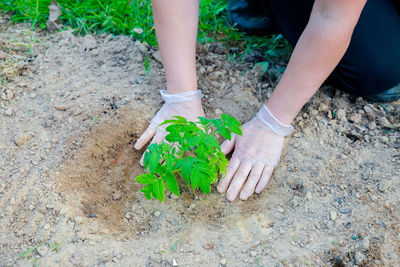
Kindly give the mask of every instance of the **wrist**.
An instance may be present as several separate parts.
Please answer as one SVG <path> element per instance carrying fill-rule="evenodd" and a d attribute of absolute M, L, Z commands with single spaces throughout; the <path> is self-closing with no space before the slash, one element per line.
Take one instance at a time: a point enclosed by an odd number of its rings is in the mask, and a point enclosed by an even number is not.
<path fill-rule="evenodd" d="M 201 100 L 202 94 L 200 90 L 194 90 L 171 94 L 172 93 L 167 92 L 167 90 L 160 90 L 160 93 L 162 97 L 166 103 L 180 103 L 185 102 L 196 101 L 200 102 Z"/>
<path fill-rule="evenodd" d="M 273 115 L 266 105 L 263 105 L 263 106 L 257 114 L 257 118 L 261 120 L 262 121 L 265 128 L 266 129 L 278 135 L 282 136 L 286 136 L 291 134 L 294 129 L 290 124 L 285 124 L 283 123 Z"/>
<path fill-rule="evenodd" d="M 295 103 L 287 103 L 280 98 L 272 95 L 271 96 L 265 104 L 265 106 L 267 106 L 269 110 L 274 116 L 277 119 L 283 124 L 288 125 L 290 125 L 296 116 L 298 112 L 298 108 Z"/>

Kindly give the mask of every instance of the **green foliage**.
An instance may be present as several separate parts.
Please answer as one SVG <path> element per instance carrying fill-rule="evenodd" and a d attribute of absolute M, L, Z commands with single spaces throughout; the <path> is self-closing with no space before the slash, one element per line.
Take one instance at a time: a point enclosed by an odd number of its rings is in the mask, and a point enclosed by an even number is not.
<path fill-rule="evenodd" d="M 38 249 L 41 247 L 46 246 L 45 244 L 41 245 L 36 245 L 17 255 L 18 258 L 22 258 L 25 260 L 32 259 L 32 265 L 33 267 L 37 267 L 39 266 L 37 263 L 38 258 L 35 257 L 38 255 L 39 255 L 39 253 Z M 57 252 L 58 252 L 61 245 L 60 243 L 55 243 L 53 244 L 49 242 L 47 242 L 47 246 L 49 249 L 50 250 Z"/>
<path fill-rule="evenodd" d="M 61 8 L 61 15 L 60 20 L 64 26 L 74 28 L 80 34 L 105 32 L 117 35 L 131 35 L 136 39 L 148 42 L 151 45 L 156 45 L 154 27 L 152 15 L 151 2 L 150 0 L 139 1 L 133 0 L 57 0 Z M 48 6 L 51 4 L 51 0 L 2 0 L 0 3 L 0 10 L 8 12 L 12 12 L 12 21 L 19 22 L 31 22 L 42 29 L 46 28 L 46 24 L 49 14 Z"/>
<path fill-rule="evenodd" d="M 150 61 L 150 60 L 148 56 L 146 56 L 143 63 L 146 75 L 149 75 L 150 71 L 150 66 L 151 68 Z"/>
<path fill-rule="evenodd" d="M 141 190 L 145 195 L 147 199 L 155 198 L 162 202 L 164 201 L 166 188 L 176 195 L 180 195 L 178 180 L 180 177 L 193 190 L 199 189 L 206 194 L 210 193 L 211 184 L 216 182 L 219 175 L 224 176 L 226 172 L 228 161 L 222 152 L 219 143 L 215 136 L 217 133 L 230 141 L 232 133 L 242 135 L 242 128 L 237 119 L 227 114 L 222 114 L 220 119 L 208 119 L 200 116 L 198 123 L 187 121 L 184 117 L 176 116 L 172 119 L 164 121 L 161 125 L 168 125 L 165 130 L 169 133 L 165 136 L 168 142 L 163 142 L 159 144 L 154 143 L 149 146 L 144 157 L 144 168 L 150 172 L 135 177 L 137 182 L 145 185 Z"/>
<path fill-rule="evenodd" d="M 269 66 L 269 62 L 265 62 L 266 61 L 262 62 L 259 62 L 255 64 L 259 66 L 263 69 L 263 71 L 262 75 L 266 73 L 268 70 Z"/>
<path fill-rule="evenodd" d="M 153 46 L 157 45 L 152 14 L 151 0 L 70 0 L 57 0 L 61 8 L 60 22 L 66 27 L 75 29 L 76 33 L 84 35 L 88 33 L 98 34 L 104 32 L 116 35 L 132 35 L 133 39 L 144 41 Z M 280 35 L 258 36 L 249 36 L 242 33 L 228 23 L 227 14 L 227 0 L 200 0 L 198 40 L 203 43 L 220 41 L 230 46 L 237 47 L 238 51 L 233 53 L 231 57 L 242 56 L 256 49 L 263 52 L 267 59 L 281 58 L 287 59 L 290 51 L 287 41 Z M 0 0 L 0 11 L 10 12 L 12 21 L 17 22 L 31 22 L 33 27 L 46 28 L 46 24 L 49 14 L 48 6 L 51 4 L 51 0 Z"/>

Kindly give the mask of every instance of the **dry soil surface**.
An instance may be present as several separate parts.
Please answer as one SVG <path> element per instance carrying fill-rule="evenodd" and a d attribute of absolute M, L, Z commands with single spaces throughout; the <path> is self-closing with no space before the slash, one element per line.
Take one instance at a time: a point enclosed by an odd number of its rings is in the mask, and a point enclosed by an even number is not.
<path fill-rule="evenodd" d="M 163 70 L 156 50 L 125 36 L 94 36 L 78 37 L 68 31 L 52 34 L 38 34 L 32 38 L 26 26 L 9 25 L 3 20 L 0 25 L 0 61 L 14 60 L 24 65 L 12 77 L 1 80 L 0 120 L 0 266 L 150 266 L 347 266 L 351 265 L 400 266 L 400 158 L 400 103 L 377 104 L 340 93 L 330 88 L 322 88 L 304 108 L 295 121 L 295 131 L 287 140 L 285 151 L 266 191 L 245 202 L 237 201 L 230 203 L 213 188 L 209 195 L 183 193 L 181 198 L 168 197 L 165 203 L 146 200 L 134 178 L 144 172 L 137 162 L 142 153 L 134 150 L 133 145 L 163 102 L 158 92 L 165 87 Z M 199 86 L 205 96 L 203 101 L 208 117 L 215 117 L 224 112 L 235 116 L 243 123 L 251 118 L 271 92 L 274 85 L 267 72 L 260 80 L 260 70 L 250 62 L 241 63 L 228 61 L 229 49 L 217 44 L 198 46 L 198 64 Z M 148 55 L 151 65 L 150 71 L 147 75 L 143 63 Z"/>

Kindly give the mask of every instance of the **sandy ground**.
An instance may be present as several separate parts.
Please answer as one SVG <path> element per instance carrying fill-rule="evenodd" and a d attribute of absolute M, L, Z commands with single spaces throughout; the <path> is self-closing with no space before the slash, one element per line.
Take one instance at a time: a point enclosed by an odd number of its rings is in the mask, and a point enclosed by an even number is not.
<path fill-rule="evenodd" d="M 0 266 L 270 266 L 400 266 L 400 260 L 400 131 L 400 103 L 375 104 L 360 98 L 353 98 L 329 88 L 322 88 L 304 108 L 294 123 L 296 129 L 287 142 L 284 154 L 266 191 L 245 202 L 237 201 L 230 203 L 213 188 L 209 195 L 183 193 L 181 198 L 169 197 L 165 203 L 146 200 L 134 178 L 144 172 L 138 163 L 141 153 L 134 150 L 133 145 L 162 103 L 158 91 L 164 88 L 165 82 L 158 52 L 142 43 L 134 42 L 127 37 L 99 36 L 76 37 L 70 31 L 35 36 L 34 52 L 28 55 L 27 48 L 17 49 L 16 43 L 32 43 L 26 26 L 9 25 L 3 20 L 0 25 L 0 48 L 5 56 L 3 61 L 13 58 L 23 64 L 16 74 L 1 84 L 0 116 Z M 251 118 L 271 92 L 274 85 L 268 73 L 260 79 L 258 70 L 253 68 L 253 63 L 228 62 L 229 49 L 218 45 L 205 45 L 198 48 L 199 87 L 205 95 L 203 101 L 208 117 L 215 117 L 224 112 L 235 116 L 243 123 Z M 143 65 L 146 55 L 151 58 L 150 74 L 146 74 Z"/>

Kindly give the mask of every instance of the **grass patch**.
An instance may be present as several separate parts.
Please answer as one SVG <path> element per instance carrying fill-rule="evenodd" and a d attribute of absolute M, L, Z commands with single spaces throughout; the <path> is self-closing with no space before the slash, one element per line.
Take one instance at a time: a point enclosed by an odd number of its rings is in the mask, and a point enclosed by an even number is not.
<path fill-rule="evenodd" d="M 136 40 L 144 41 L 153 46 L 157 45 L 152 14 L 151 1 L 147 0 L 140 1 L 136 0 L 58 0 L 62 13 L 60 20 L 65 28 L 73 28 L 78 33 L 82 35 L 89 33 L 98 34 L 104 32 L 116 35 L 131 35 Z M 198 40 L 203 43 L 217 41 L 222 42 L 230 46 L 234 46 L 239 48 L 239 53 L 248 53 L 256 49 L 262 51 L 267 58 L 284 56 L 287 57 L 290 51 L 286 40 L 272 35 L 263 37 L 253 36 L 247 36 L 228 24 L 227 15 L 227 0 L 202 0 L 200 3 L 200 11 Z M 32 23 L 32 28 L 38 28 L 45 29 L 49 13 L 48 7 L 51 3 L 51 0 L 2 0 L 0 3 L 0 11 L 6 12 L 11 15 L 11 20 L 15 22 L 28 22 Z"/>

